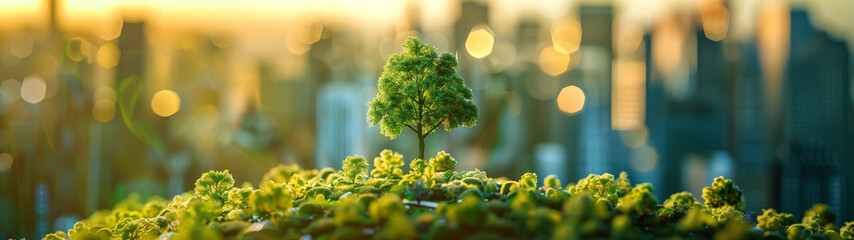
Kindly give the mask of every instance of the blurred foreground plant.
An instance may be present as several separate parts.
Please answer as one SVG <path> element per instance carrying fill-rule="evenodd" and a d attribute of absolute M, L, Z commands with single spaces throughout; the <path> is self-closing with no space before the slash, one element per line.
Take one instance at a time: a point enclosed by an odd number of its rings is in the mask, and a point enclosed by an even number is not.
<path fill-rule="evenodd" d="M 267 172 L 257 190 L 249 183 L 235 188 L 234 180 L 228 170 L 203 173 L 193 191 L 175 197 L 170 201 L 157 197 L 145 199 L 135 195 L 117 204 L 114 209 L 98 211 L 68 231 L 48 234 L 44 239 L 854 239 L 854 222 L 848 222 L 837 231 L 834 223 L 836 214 L 824 204 L 818 204 L 806 212 L 802 221 L 797 224 L 791 215 L 766 208 L 755 226 L 743 217 L 743 192 L 731 180 L 720 177 L 703 190 L 704 203 L 698 202 L 690 192 L 673 193 L 660 206 L 651 183 L 632 184 L 624 172 L 616 180 L 612 174 L 592 175 L 563 187 L 555 175 L 547 176 L 540 186 L 535 173 L 526 173 L 516 181 L 489 178 L 483 171 L 455 171 L 456 159 L 443 151 L 429 161 L 415 159 L 409 165 L 411 169 L 406 175 L 398 168 L 404 164 L 402 155 L 387 150 L 374 160 L 374 168 L 370 175 L 367 161 L 363 157 L 352 156 L 345 159 L 343 171 L 302 169 L 297 166 L 278 166 Z"/>

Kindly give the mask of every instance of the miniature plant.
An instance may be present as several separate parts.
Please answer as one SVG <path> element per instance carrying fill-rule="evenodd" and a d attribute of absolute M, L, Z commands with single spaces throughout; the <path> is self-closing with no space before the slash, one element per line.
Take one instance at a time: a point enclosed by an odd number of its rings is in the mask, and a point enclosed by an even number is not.
<path fill-rule="evenodd" d="M 435 158 L 431 158 L 429 161 L 430 166 L 432 166 L 436 172 L 442 172 L 453 171 L 456 165 L 456 161 L 451 155 L 444 152 L 445 151 L 440 151 Z"/>
<path fill-rule="evenodd" d="M 774 209 L 763 209 L 763 214 L 757 218 L 758 222 L 757 227 L 765 231 L 778 231 L 787 228 L 789 225 L 794 224 L 794 219 L 791 214 L 783 213 L 779 213 Z"/>
<path fill-rule="evenodd" d="M 343 165 L 343 169 L 340 173 L 346 181 L 353 183 L 360 183 L 364 182 L 367 175 L 368 169 L 368 164 L 366 160 L 362 157 L 353 155 L 355 156 L 349 156 L 344 160 Z"/>
<path fill-rule="evenodd" d="M 372 125 L 381 124 L 381 133 L 393 139 L 401 133 L 404 127 L 408 128 L 416 134 L 419 144 L 419 152 L 418 159 L 424 159 L 425 137 L 437 130 L 440 125 L 444 125 L 445 130 L 450 131 L 459 126 L 471 127 L 475 125 L 478 115 L 478 109 L 472 100 L 472 91 L 465 85 L 464 80 L 456 73 L 457 59 L 453 54 L 445 53 L 439 56 L 435 47 L 429 44 L 424 44 L 417 37 L 410 37 L 403 44 L 404 51 L 390 56 L 385 65 L 379 79 L 377 96 L 369 103 L 368 122 Z"/>
<path fill-rule="evenodd" d="M 458 172 L 453 170 L 450 156 L 441 154 L 431 162 L 419 158 L 410 163 L 411 170 L 400 179 L 394 173 L 400 164 L 385 164 L 403 157 L 388 150 L 379 157 L 383 171 L 393 174 L 394 179 L 382 174 L 367 174 L 367 163 L 362 157 L 350 157 L 345 160 L 345 171 L 302 169 L 296 166 L 282 166 L 271 169 L 257 189 L 246 183 L 236 188 L 228 171 L 213 171 L 203 174 L 197 183 L 197 189 L 174 197 L 170 201 L 157 197 L 145 198 L 134 194 L 115 205 L 114 209 L 98 211 L 69 230 L 47 234 L 44 239 L 308 239 L 787 239 L 854 239 L 854 222 L 848 222 L 837 231 L 830 229 L 833 213 L 825 206 L 820 204 L 808 210 L 802 223 L 795 223 L 791 215 L 766 208 L 754 228 L 738 208 L 742 193 L 733 194 L 736 185 L 719 177 L 704 195 L 708 206 L 697 203 L 692 194 L 685 192 L 673 194 L 659 206 L 651 184 L 643 183 L 631 186 L 625 173 L 615 180 L 611 174 L 591 175 L 563 189 L 555 176 L 546 177 L 543 186 L 537 187 L 537 176 L 532 173 L 524 174 L 518 182 L 489 178 L 485 172 L 479 170 Z M 436 168 L 446 171 L 437 175 Z"/>
<path fill-rule="evenodd" d="M 835 222 L 836 214 L 830 209 L 828 205 L 821 203 L 816 203 L 809 209 L 805 211 L 804 216 L 802 222 L 807 222 L 807 219 L 813 216 L 818 216 L 819 222 L 818 224 L 824 228 L 827 229 L 835 230 L 836 228 Z"/>
<path fill-rule="evenodd" d="M 744 199 L 742 190 L 730 180 L 726 179 L 721 176 L 714 179 L 712 186 L 703 188 L 702 195 L 705 201 L 705 206 L 711 208 L 718 208 L 726 206 L 730 206 L 737 211 L 744 211 Z"/>
<path fill-rule="evenodd" d="M 404 165 L 404 164 L 402 155 L 396 152 L 386 149 L 381 152 L 379 157 L 374 158 L 374 168 L 371 172 L 371 176 L 375 178 L 399 178 L 403 176 L 402 170 L 399 168 Z"/>
<path fill-rule="evenodd" d="M 523 189 L 529 190 L 533 190 L 537 188 L 537 185 L 538 181 L 536 173 L 532 173 L 528 172 L 528 173 L 523 174 L 519 181 L 520 185 Z"/>
<path fill-rule="evenodd" d="M 854 221 L 850 221 L 852 222 L 846 222 L 844 226 L 840 229 L 840 236 L 845 239 L 854 239 Z"/>
<path fill-rule="evenodd" d="M 630 212 L 639 215 L 645 214 L 651 212 L 655 209 L 658 202 L 654 195 L 653 185 L 647 183 L 641 183 L 636 186 L 623 197 L 619 201 L 619 208 L 625 212 Z"/>
<path fill-rule="evenodd" d="M 561 187 L 560 180 L 554 175 L 548 175 L 545 179 L 543 184 L 544 184 L 545 187 L 554 188 L 559 188 Z"/>
<path fill-rule="evenodd" d="M 222 171 L 210 171 L 202 175 L 202 177 L 197 180 L 195 184 L 195 197 L 203 199 L 208 199 L 223 202 L 225 202 L 227 192 L 231 189 L 234 184 L 234 180 L 227 170 Z"/>
<path fill-rule="evenodd" d="M 694 206 L 695 202 L 693 195 L 689 192 L 681 192 L 673 194 L 668 198 L 664 202 L 663 207 L 658 210 L 659 217 L 663 221 L 675 221 L 679 220 L 686 215 L 689 209 Z"/>
<path fill-rule="evenodd" d="M 624 171 L 620 173 L 619 177 L 616 181 L 617 186 L 618 190 L 617 192 L 618 196 L 622 196 L 627 193 L 633 188 L 628 178 L 628 174 Z"/>
<path fill-rule="evenodd" d="M 286 212 L 288 210 L 292 207 L 294 198 L 293 192 L 281 183 L 276 183 L 272 181 L 268 181 L 268 182 L 261 184 L 259 191 L 253 193 L 249 200 L 256 213 L 268 216 L 272 218 L 283 216 Z"/>
<path fill-rule="evenodd" d="M 403 178 L 398 184 L 402 186 L 407 186 L 411 185 L 416 182 L 420 181 L 424 181 L 424 186 L 428 188 L 432 187 L 436 182 L 433 176 L 435 175 L 435 171 L 432 166 L 428 165 L 426 161 L 421 159 L 414 159 L 410 164 L 410 172 L 406 175 Z"/>
<path fill-rule="evenodd" d="M 569 190 L 570 194 L 574 195 L 585 194 L 591 194 L 591 196 L 597 200 L 602 199 L 608 200 L 612 203 L 616 203 L 618 198 L 617 192 L 618 188 L 613 175 L 605 173 L 600 175 L 591 174 L 587 177 L 578 181 L 575 185 L 570 187 Z"/>

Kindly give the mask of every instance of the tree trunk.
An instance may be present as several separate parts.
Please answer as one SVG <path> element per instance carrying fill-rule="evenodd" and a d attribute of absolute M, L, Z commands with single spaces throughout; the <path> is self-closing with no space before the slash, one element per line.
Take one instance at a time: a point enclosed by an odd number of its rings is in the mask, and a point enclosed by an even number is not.
<path fill-rule="evenodd" d="M 424 158 L 425 140 L 426 136 L 419 135 L 418 137 L 419 139 L 419 153 L 418 158 L 423 160 Z"/>

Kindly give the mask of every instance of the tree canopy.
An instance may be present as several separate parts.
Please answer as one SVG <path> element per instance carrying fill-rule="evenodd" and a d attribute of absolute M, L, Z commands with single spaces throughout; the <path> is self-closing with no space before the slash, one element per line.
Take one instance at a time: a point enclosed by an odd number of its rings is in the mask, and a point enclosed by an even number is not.
<path fill-rule="evenodd" d="M 471 127 L 475 125 L 478 117 L 478 109 L 472 100 L 472 90 L 466 86 L 464 80 L 456 73 L 457 59 L 452 53 L 445 53 L 439 56 L 435 47 L 430 44 L 424 44 L 417 37 L 410 37 L 403 44 L 403 52 L 391 55 L 384 66 L 383 71 L 379 79 L 377 96 L 369 104 L 368 121 L 372 126 L 380 123 L 381 133 L 393 139 L 402 133 L 404 127 L 409 128 L 419 137 L 419 159 L 423 159 L 424 143 L 424 138 L 437 130 L 441 124 L 447 132 L 459 126 Z"/>

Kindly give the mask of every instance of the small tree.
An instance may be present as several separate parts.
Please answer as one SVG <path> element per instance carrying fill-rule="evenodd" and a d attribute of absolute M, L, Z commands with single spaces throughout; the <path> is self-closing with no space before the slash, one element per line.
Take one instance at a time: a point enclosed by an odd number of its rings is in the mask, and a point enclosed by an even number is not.
<path fill-rule="evenodd" d="M 456 73 L 457 59 L 453 54 L 447 53 L 438 56 L 435 47 L 429 44 L 423 44 L 417 37 L 410 37 L 403 44 L 404 51 L 390 56 L 385 65 L 379 79 L 377 96 L 369 103 L 368 122 L 373 125 L 381 124 L 381 133 L 393 139 L 401 133 L 403 128 L 407 127 L 415 133 L 419 141 L 419 152 L 418 159 L 424 159 L 425 138 L 443 124 L 446 131 L 450 131 L 459 126 L 471 127 L 475 125 L 478 115 L 478 108 L 472 101 L 472 91 L 465 85 L 464 80 Z"/>

